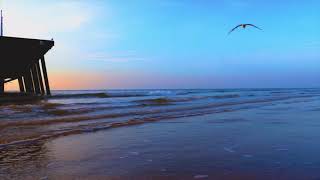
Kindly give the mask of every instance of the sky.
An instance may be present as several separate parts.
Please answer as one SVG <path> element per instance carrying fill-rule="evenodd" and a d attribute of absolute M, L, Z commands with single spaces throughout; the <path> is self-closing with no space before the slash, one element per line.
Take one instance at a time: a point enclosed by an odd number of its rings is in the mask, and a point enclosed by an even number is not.
<path fill-rule="evenodd" d="M 316 0 L 271 0 L 267 1 L 249 0 L 116 0 L 92 0 L 88 1 L 82 0 L 0 0 L 0 7 L 4 13 L 4 35 L 30 38 L 47 39 L 54 38 L 55 46 L 46 56 L 49 78 L 52 89 L 84 89 L 163 88 L 266 88 L 320 87 L 320 1 Z M 263 29 L 262 31 L 252 28 L 240 29 L 228 35 L 229 30 L 241 23 L 252 23 Z M 14 88 L 16 83 L 10 83 L 7 88 Z"/>

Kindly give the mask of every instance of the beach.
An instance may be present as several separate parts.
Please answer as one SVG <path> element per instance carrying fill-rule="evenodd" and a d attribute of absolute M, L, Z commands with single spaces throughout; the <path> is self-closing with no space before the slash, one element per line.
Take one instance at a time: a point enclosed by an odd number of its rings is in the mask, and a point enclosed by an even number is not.
<path fill-rule="evenodd" d="M 319 134 L 320 122 L 320 89 L 204 89 L 196 90 L 119 90 L 97 91 L 54 91 L 51 98 L 29 103 L 1 105 L 0 116 L 0 179 L 189 179 L 320 179 Z"/>

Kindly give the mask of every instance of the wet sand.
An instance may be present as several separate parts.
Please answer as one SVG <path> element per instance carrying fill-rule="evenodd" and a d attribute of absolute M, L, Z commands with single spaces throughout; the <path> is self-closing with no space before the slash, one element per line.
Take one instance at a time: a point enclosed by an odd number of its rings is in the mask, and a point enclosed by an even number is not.
<path fill-rule="evenodd" d="M 320 118 L 319 99 L 312 101 L 305 101 L 286 103 L 277 103 L 266 106 L 221 113 L 171 119 L 128 126 L 118 127 L 100 131 L 55 138 L 23 144 L 17 144 L 0 149 L 0 179 L 7 179 L 154 179 L 315 179 L 320 178 L 320 146 L 319 142 L 320 134 Z"/>

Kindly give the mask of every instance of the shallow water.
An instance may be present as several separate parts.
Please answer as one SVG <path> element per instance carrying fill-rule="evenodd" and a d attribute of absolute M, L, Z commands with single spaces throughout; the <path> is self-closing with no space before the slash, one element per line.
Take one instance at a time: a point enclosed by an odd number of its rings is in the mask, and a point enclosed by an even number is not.
<path fill-rule="evenodd" d="M 22 104 L 6 104 L 0 106 L 0 143 L 5 144 L 42 138 L 49 138 L 54 136 L 92 131 L 118 126 L 122 126 L 171 118 L 192 116 L 196 115 L 235 111 L 240 109 L 253 108 L 271 105 L 275 103 L 287 103 L 299 101 L 309 101 L 318 97 L 320 93 L 319 89 L 224 89 L 220 90 L 120 90 L 98 91 L 54 91 L 53 96 L 47 99 L 35 102 Z"/>
<path fill-rule="evenodd" d="M 236 179 L 236 177 L 266 179 L 296 179 L 315 178 L 319 177 L 320 160 L 316 154 L 320 149 L 318 144 L 320 123 L 319 119 L 320 115 L 320 89 L 235 89 L 233 90 L 145 90 L 83 91 L 55 91 L 53 97 L 35 104 L 5 105 L 1 106 L 0 115 L 0 131 L 1 135 L 0 158 L 0 176 L 5 177 L 18 178 L 28 175 L 32 178 L 50 177 L 55 178 L 88 176 L 93 179 L 103 177 L 118 177 L 125 179 L 130 177 L 150 179 L 150 177 L 159 178 L 187 179 L 216 178 Z"/>

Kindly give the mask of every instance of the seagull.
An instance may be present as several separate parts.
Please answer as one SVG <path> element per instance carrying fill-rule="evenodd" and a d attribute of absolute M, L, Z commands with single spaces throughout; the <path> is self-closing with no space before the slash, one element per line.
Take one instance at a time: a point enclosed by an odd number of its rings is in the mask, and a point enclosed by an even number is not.
<path fill-rule="evenodd" d="M 228 34 L 229 34 L 239 27 L 241 27 L 245 29 L 247 25 L 248 26 L 251 26 L 256 28 L 260 30 L 262 30 L 262 29 L 252 24 L 242 24 L 238 25 L 231 30 Z"/>

